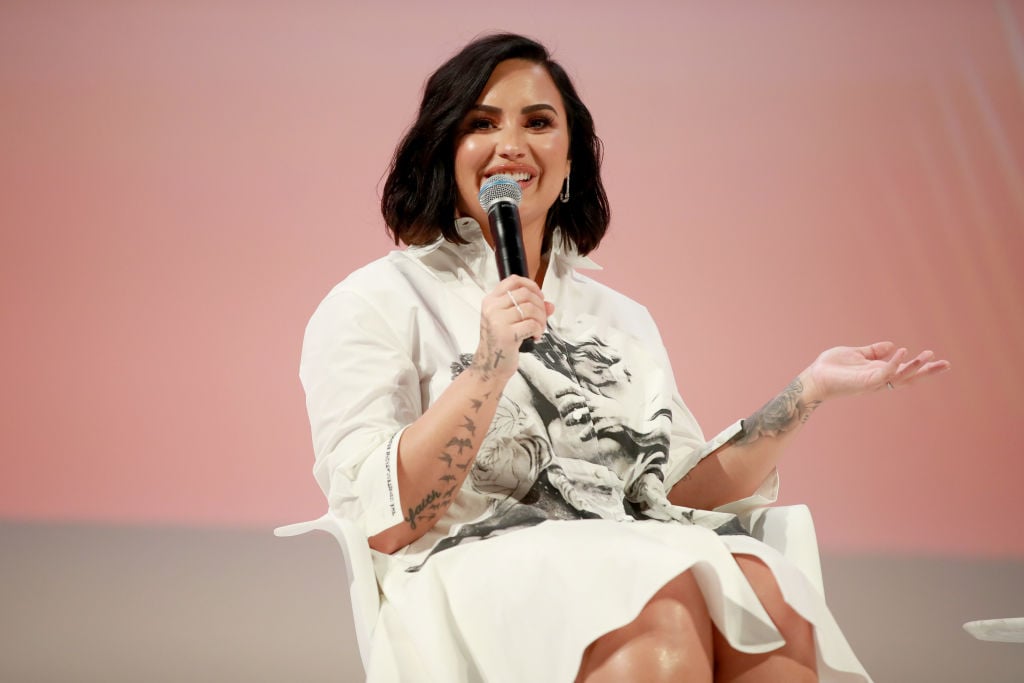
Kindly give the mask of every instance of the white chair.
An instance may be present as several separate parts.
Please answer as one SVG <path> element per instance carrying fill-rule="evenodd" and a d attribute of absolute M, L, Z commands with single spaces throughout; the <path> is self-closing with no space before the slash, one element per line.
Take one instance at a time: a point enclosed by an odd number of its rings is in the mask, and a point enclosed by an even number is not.
<path fill-rule="evenodd" d="M 370 663 L 370 648 L 380 606 L 380 596 L 367 539 L 361 530 L 351 521 L 329 511 L 319 519 L 280 527 L 273 532 L 279 537 L 289 537 L 315 530 L 321 530 L 332 534 L 340 544 L 346 565 L 355 628 L 361 660 L 365 669 Z M 803 571 L 813 585 L 824 595 L 820 560 L 813 522 L 809 508 L 805 505 L 756 508 L 740 517 L 753 536 L 776 549 Z"/>

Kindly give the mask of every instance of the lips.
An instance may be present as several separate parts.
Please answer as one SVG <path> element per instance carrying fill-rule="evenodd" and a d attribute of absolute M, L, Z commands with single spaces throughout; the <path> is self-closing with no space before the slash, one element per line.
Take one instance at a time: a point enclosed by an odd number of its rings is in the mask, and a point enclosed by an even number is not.
<path fill-rule="evenodd" d="M 518 165 L 504 165 L 487 169 L 484 174 L 484 181 L 495 175 L 505 174 L 510 176 L 519 183 L 521 187 L 524 187 L 537 177 L 539 174 L 538 170 L 530 166 L 517 164 Z"/>

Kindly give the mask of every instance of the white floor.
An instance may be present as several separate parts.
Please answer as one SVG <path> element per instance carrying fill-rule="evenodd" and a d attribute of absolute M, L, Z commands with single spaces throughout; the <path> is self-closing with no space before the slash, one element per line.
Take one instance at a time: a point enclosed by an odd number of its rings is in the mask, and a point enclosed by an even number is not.
<path fill-rule="evenodd" d="M 341 555 L 331 538 L 322 535 L 278 540 L 267 532 L 249 531 L 30 525 L 0 522 L 0 682 L 51 683 L 187 682 L 191 683 L 360 681 L 362 673 L 352 630 Z M 1024 679 L 1024 645 L 976 641 L 962 630 L 963 622 L 984 618 L 1024 616 L 1024 560 L 989 561 L 940 558 L 824 557 L 826 593 L 853 646 L 878 683 L 1021 683 Z"/>

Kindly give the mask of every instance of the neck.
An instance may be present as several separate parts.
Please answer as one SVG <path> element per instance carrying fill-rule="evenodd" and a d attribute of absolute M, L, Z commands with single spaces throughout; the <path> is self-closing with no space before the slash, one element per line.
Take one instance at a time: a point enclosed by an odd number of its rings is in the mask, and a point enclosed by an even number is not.
<path fill-rule="evenodd" d="M 528 230 L 524 225 L 523 234 L 523 244 L 529 272 L 529 277 L 542 286 L 547 263 L 546 259 L 542 259 L 542 251 L 544 236 L 544 225 L 540 224 L 537 228 Z"/>
<path fill-rule="evenodd" d="M 547 259 L 542 258 L 542 250 L 544 239 L 545 221 L 540 221 L 533 224 L 522 226 L 522 237 L 529 278 L 535 281 L 538 285 L 542 285 L 547 267 Z M 495 246 L 488 227 L 487 217 L 483 216 L 483 221 L 480 225 L 482 234 L 485 240 L 493 250 Z"/>

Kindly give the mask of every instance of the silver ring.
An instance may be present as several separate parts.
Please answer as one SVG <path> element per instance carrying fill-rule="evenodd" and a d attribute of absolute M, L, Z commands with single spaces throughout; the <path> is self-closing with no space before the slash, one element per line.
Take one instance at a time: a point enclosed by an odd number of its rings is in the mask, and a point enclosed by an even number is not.
<path fill-rule="evenodd" d="M 525 316 L 517 301 L 515 299 L 511 292 L 507 290 L 506 292 L 515 308 L 519 313 L 521 317 L 521 321 L 525 320 Z"/>
<path fill-rule="evenodd" d="M 886 384 L 889 390 L 893 390 L 894 388 L 894 386 L 891 381 L 887 381 Z"/>

